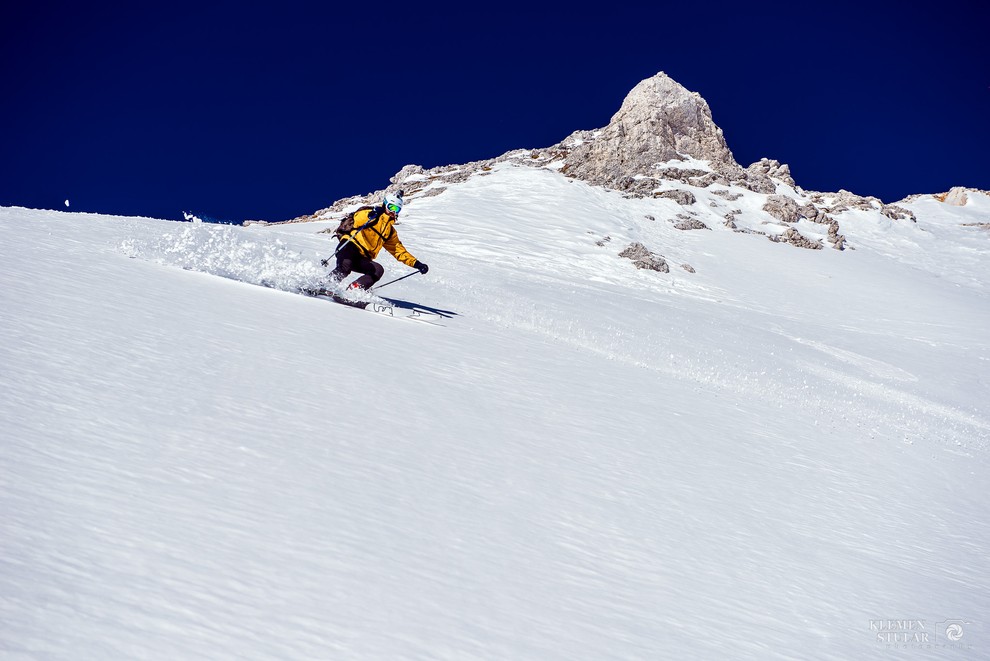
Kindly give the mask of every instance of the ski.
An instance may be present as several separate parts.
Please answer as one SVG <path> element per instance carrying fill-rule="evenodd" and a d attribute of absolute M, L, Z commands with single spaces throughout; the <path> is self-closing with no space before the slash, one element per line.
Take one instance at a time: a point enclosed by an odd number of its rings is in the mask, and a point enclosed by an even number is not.
<path fill-rule="evenodd" d="M 431 313 L 424 310 L 415 309 L 401 308 L 381 303 L 371 302 L 364 307 L 364 309 L 378 314 L 395 318 L 400 318 L 418 321 L 436 322 L 441 319 L 440 315 Z"/>
<path fill-rule="evenodd" d="M 384 316 L 400 319 L 407 319 L 415 321 L 422 321 L 435 324 L 444 317 L 439 314 L 420 309 L 400 307 L 386 303 L 381 303 L 373 301 L 354 301 L 325 291 L 311 293 L 303 292 L 313 297 L 334 302 L 351 308 L 363 310 Z"/>

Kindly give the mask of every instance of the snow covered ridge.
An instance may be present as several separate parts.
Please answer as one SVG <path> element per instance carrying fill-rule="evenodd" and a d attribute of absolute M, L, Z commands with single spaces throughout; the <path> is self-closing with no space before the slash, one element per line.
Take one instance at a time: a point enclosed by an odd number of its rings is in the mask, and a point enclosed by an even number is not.
<path fill-rule="evenodd" d="M 810 249 L 855 247 L 845 230 L 845 213 L 852 210 L 877 212 L 878 216 L 894 221 L 918 222 L 911 205 L 927 196 L 913 196 L 897 204 L 886 204 L 877 198 L 860 196 L 844 190 L 834 193 L 805 191 L 796 184 L 787 165 L 765 158 L 744 168 L 736 162 L 703 97 L 689 91 L 662 73 L 641 82 L 630 92 L 606 128 L 574 132 L 558 144 L 542 149 L 516 149 L 494 159 L 427 169 L 408 164 L 394 176 L 388 189 L 338 200 L 330 207 L 288 222 L 336 219 L 358 206 L 377 202 L 385 192 L 403 188 L 410 202 L 438 195 L 474 176 L 485 176 L 502 163 L 548 170 L 634 198 L 673 199 L 685 208 L 660 216 L 682 230 L 708 229 L 718 225 L 741 233 L 762 234 L 772 241 Z M 967 193 L 987 197 L 986 191 L 959 188 L 935 197 L 949 205 L 966 206 Z M 726 208 L 716 199 L 707 206 L 721 211 L 717 217 L 700 208 L 698 200 L 713 196 L 728 201 L 744 199 L 746 203 Z"/>
<path fill-rule="evenodd" d="M 834 193 L 804 191 L 777 178 L 773 193 L 758 192 L 739 184 L 697 181 L 696 177 L 714 175 L 706 163 L 687 159 L 657 165 L 658 171 L 679 173 L 678 181 L 639 176 L 632 181 L 631 190 L 602 189 L 625 199 L 653 201 L 644 217 L 683 231 L 711 230 L 763 236 L 774 242 L 815 250 L 828 247 L 838 250 L 860 247 L 877 228 L 899 226 L 916 226 L 922 234 L 931 230 L 933 222 L 941 231 L 946 225 L 985 230 L 990 217 L 990 193 L 968 188 L 968 196 L 952 193 L 941 196 L 916 196 L 898 204 L 885 204 L 879 198 L 859 196 L 844 190 Z M 408 209 L 413 210 L 426 199 L 439 195 L 474 178 L 491 176 L 496 169 L 508 167 L 533 168 L 569 180 L 559 169 L 561 151 L 553 150 L 519 150 L 494 159 L 461 166 L 448 166 L 426 170 L 418 166 L 407 166 L 393 178 L 393 186 L 407 191 Z M 344 199 L 329 208 L 292 222 L 335 221 L 347 211 L 380 199 L 380 191 L 366 196 Z M 762 162 L 750 167 L 765 174 L 776 172 L 772 163 Z M 553 200 L 533 201 L 554 208 Z M 971 233 L 960 236 L 966 241 L 978 236 Z M 960 204 L 951 204 L 943 200 L 965 200 Z M 621 223 L 633 219 L 615 218 L 612 222 Z M 905 246 L 914 247 L 925 243 L 912 242 Z M 539 222 L 540 214 L 534 214 L 534 222 Z"/>

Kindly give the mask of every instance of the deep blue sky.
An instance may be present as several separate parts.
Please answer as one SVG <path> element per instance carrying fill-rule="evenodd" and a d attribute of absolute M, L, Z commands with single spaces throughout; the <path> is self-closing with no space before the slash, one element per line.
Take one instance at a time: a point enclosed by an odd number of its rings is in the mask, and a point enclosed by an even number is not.
<path fill-rule="evenodd" d="M 204 2 L 5 3 L 0 12 L 0 205 L 63 209 L 67 197 L 73 210 L 176 218 L 185 210 L 230 220 L 289 218 L 316 210 L 342 197 L 377 190 L 405 163 L 435 166 L 493 157 L 514 148 L 550 146 L 574 130 L 604 127 L 635 83 L 662 70 L 707 101 L 737 160 L 744 166 L 765 156 L 789 163 L 798 185 L 815 190 L 847 190 L 892 202 L 911 193 L 943 191 L 956 184 L 990 189 L 990 50 L 987 46 L 988 13 L 981 3 L 952 0 L 915 7 L 903 2 L 755 3 L 611 3 L 583 10 L 573 3 L 506 2 L 468 3 Z"/>

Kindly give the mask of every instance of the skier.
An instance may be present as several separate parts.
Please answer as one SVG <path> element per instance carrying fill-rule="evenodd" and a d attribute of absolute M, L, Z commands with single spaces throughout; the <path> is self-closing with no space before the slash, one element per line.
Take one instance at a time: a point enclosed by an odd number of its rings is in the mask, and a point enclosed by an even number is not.
<path fill-rule="evenodd" d="M 363 274 L 349 285 L 348 289 L 368 289 L 381 279 L 385 269 L 374 260 L 383 247 L 398 260 L 424 274 L 429 270 L 428 265 L 416 259 L 402 244 L 394 227 L 403 205 L 402 191 L 387 193 L 380 206 L 362 209 L 353 214 L 353 228 L 341 235 L 343 241 L 336 254 L 337 264 L 329 276 L 333 283 L 339 283 L 354 271 Z"/>

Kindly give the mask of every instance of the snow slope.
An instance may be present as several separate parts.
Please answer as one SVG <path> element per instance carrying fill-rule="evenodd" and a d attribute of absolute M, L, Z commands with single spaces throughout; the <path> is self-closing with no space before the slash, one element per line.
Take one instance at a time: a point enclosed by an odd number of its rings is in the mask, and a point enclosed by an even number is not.
<path fill-rule="evenodd" d="M 595 658 L 978 658 L 990 654 L 990 575 L 988 513 L 990 235 L 959 223 L 987 218 L 990 201 L 978 194 L 961 210 L 917 200 L 918 224 L 853 210 L 839 219 L 854 251 L 809 251 L 730 231 L 716 222 L 731 205 L 754 227 L 768 220 L 755 193 L 733 203 L 694 189 L 711 231 L 679 232 L 668 219 L 681 209 L 671 200 L 632 200 L 546 171 L 503 166 L 409 205 L 398 228 L 405 245 L 432 268 L 381 293 L 448 311 L 444 327 L 385 318 L 281 291 L 317 281 L 331 247 L 325 222 L 248 228 L 0 208 L 0 460 L 0 650 L 5 658 L 252 658 L 590 659 Z M 615 254 L 635 240 L 666 256 L 670 274 L 639 271 Z M 383 254 L 388 279 L 408 271 Z"/>

